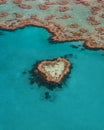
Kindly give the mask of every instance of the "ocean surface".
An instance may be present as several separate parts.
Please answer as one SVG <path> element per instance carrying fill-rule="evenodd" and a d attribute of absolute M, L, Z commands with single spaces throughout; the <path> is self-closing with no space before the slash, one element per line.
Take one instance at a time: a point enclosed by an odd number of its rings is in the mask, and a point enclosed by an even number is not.
<path fill-rule="evenodd" d="M 30 26 L 24 28 L 11 31 L 0 30 L 0 130 L 104 130 L 104 51 L 102 50 L 96 51 L 83 48 L 82 45 L 85 42 L 75 42 L 55 43 L 49 42 L 49 38 L 51 35 L 48 31 L 42 28 L 34 27 Z M 44 87 L 39 88 L 37 84 L 31 85 L 29 81 L 30 76 L 28 72 L 31 68 L 33 64 L 40 60 L 51 59 L 65 56 L 68 58 L 72 64 L 73 67 L 70 75 L 63 87 L 59 89 L 55 89 L 52 91 Z M 51 98 L 49 99 L 45 99 L 44 94 L 49 91 Z M 79 46 L 77 48 L 73 46 L 73 45 Z"/>

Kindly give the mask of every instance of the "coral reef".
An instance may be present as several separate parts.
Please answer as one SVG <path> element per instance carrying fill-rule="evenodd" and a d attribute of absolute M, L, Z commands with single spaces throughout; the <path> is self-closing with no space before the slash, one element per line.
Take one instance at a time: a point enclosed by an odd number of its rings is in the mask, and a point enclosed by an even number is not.
<path fill-rule="evenodd" d="M 90 1 L 80 0 L 66 0 L 68 1 L 60 0 L 52 0 L 54 1 L 47 0 L 41 1 L 41 2 L 37 0 L 14 0 L 8 1 L 4 0 L 0 0 L 0 10 L 1 8 L 0 15 L 0 28 L 11 30 L 29 25 L 31 25 L 43 27 L 47 29 L 53 34 L 51 38 L 54 41 L 60 41 L 58 42 L 77 40 L 84 40 L 85 42 L 84 46 L 88 48 L 104 49 L 104 12 L 104 4 L 103 0 L 94 0 Z M 15 10 L 16 11 L 9 9 L 13 6 Z M 6 4 L 6 9 L 5 7 Z"/>
<path fill-rule="evenodd" d="M 60 83 L 62 79 L 64 76 L 65 75 L 70 71 L 69 67 L 70 69 L 70 62 L 63 58 L 59 58 L 53 61 L 45 61 L 41 62 L 38 66 L 38 70 L 45 75 L 46 79 L 46 80 L 50 82 L 50 81 L 58 83 Z"/>
<path fill-rule="evenodd" d="M 40 61 L 33 65 L 32 69 L 28 72 L 30 72 L 30 83 L 33 84 L 36 82 L 40 87 L 41 85 L 47 87 L 47 88 L 52 90 L 57 87 L 59 87 L 60 88 L 67 78 L 67 77 L 71 70 L 71 65 L 69 61 L 70 60 L 68 60 L 64 58 L 59 58 L 51 60 L 46 60 Z"/>
<path fill-rule="evenodd" d="M 0 4 L 6 4 L 6 0 L 0 0 Z"/>

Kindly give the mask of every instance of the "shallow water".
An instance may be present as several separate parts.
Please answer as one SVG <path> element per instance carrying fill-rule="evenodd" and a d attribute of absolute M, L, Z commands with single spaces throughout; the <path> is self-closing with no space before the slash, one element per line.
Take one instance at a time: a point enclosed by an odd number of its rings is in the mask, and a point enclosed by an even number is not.
<path fill-rule="evenodd" d="M 23 29 L 19 29 L 15 31 L 10 32 L 1 30 L 2 34 L 0 37 L 0 130 L 61 130 L 104 130 L 104 51 L 99 51 L 87 50 L 88 49 L 82 50 L 82 47 L 76 48 L 72 48 L 72 44 L 76 45 L 78 44 L 82 46 L 83 42 L 69 42 L 54 44 L 49 43 L 48 39 L 50 35 L 45 29 L 34 27 L 26 27 Z M 65 84 L 62 89 L 55 89 L 53 92 L 43 87 L 40 88 L 35 84 L 31 86 L 29 82 L 29 73 L 23 74 L 24 71 L 29 71 L 34 63 L 39 60 L 50 59 L 56 58 L 61 56 L 65 56 L 66 54 L 68 59 L 69 58 L 73 66 L 73 68 L 71 72 L 70 77 Z M 49 101 L 44 98 L 44 92 L 50 92 L 51 98 Z M 69 55 L 72 54 L 73 56 Z"/>

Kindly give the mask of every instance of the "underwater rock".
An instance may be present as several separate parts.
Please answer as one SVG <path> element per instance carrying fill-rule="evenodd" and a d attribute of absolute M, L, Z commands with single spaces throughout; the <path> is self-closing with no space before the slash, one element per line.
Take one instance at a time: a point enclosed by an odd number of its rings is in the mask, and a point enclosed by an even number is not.
<path fill-rule="evenodd" d="M 31 5 L 21 4 L 19 4 L 19 7 L 25 9 L 31 9 L 33 7 Z"/>
<path fill-rule="evenodd" d="M 0 17 L 4 17 L 8 16 L 8 13 L 6 12 L 1 12 L 0 15 Z"/>
<path fill-rule="evenodd" d="M 62 5 L 66 5 L 70 2 L 63 0 L 58 2 L 57 3 L 57 4 Z"/>
<path fill-rule="evenodd" d="M 81 28 L 78 30 L 83 33 L 86 33 L 87 31 L 87 29 Z"/>
<path fill-rule="evenodd" d="M 71 17 L 69 14 L 65 14 L 59 18 L 64 19 L 72 18 Z"/>
<path fill-rule="evenodd" d="M 22 18 L 23 16 L 23 15 L 18 13 L 14 13 L 17 19 L 18 18 Z"/>
<path fill-rule="evenodd" d="M 13 3 L 16 4 L 21 4 L 22 2 L 22 0 L 14 0 Z"/>
<path fill-rule="evenodd" d="M 103 18 L 104 18 L 104 13 L 100 16 Z"/>
<path fill-rule="evenodd" d="M 39 9 L 42 10 L 46 10 L 50 7 L 47 5 L 39 4 Z"/>
<path fill-rule="evenodd" d="M 69 9 L 69 7 L 65 6 L 63 7 L 59 7 L 59 11 L 62 12 L 68 11 Z"/>
<path fill-rule="evenodd" d="M 0 0 L 0 4 L 6 4 L 6 0 Z"/>
<path fill-rule="evenodd" d="M 71 23 L 70 28 L 78 28 L 78 24 L 72 24 Z"/>
<path fill-rule="evenodd" d="M 50 99 L 51 97 L 50 93 L 49 92 L 45 92 L 44 98 L 46 99 Z"/>
<path fill-rule="evenodd" d="M 72 48 L 78 48 L 78 46 L 76 45 L 71 45 Z"/>
<path fill-rule="evenodd" d="M 95 17 L 93 15 L 92 17 L 88 17 L 87 20 L 93 25 L 99 25 L 100 23 L 100 21 L 95 19 Z"/>
<path fill-rule="evenodd" d="M 45 20 L 49 20 L 53 19 L 56 15 L 54 14 L 52 15 L 50 15 L 45 18 Z"/>

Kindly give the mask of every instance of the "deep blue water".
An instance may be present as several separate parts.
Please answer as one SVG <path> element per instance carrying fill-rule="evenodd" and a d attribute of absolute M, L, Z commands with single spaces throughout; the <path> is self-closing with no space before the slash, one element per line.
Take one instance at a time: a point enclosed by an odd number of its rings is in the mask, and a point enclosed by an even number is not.
<path fill-rule="evenodd" d="M 72 48 L 71 45 L 73 44 L 77 45 L 78 44 L 82 46 L 83 42 L 70 42 L 55 44 L 50 44 L 48 40 L 50 34 L 45 29 L 34 27 L 25 27 L 24 29 L 20 29 L 11 32 L 7 31 L 1 31 L 4 35 L 0 35 L 0 130 L 104 130 L 104 51 L 96 51 L 90 50 L 84 49 L 86 50 L 81 50 L 82 47 L 76 48 Z M 72 54 L 72 57 L 68 57 L 73 65 L 73 68 L 71 72 L 70 77 L 65 84 L 62 89 L 55 89 L 54 91 L 50 91 L 43 87 L 39 88 L 35 83 L 32 87 L 29 82 L 29 74 L 23 74 L 24 71 L 30 70 L 32 65 L 38 60 L 51 59 L 66 55 Z M 44 99 L 44 92 L 49 91 L 52 97 L 51 100 Z"/>

